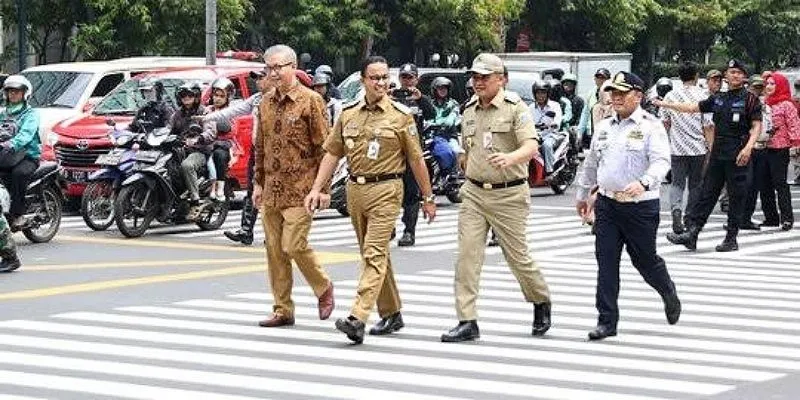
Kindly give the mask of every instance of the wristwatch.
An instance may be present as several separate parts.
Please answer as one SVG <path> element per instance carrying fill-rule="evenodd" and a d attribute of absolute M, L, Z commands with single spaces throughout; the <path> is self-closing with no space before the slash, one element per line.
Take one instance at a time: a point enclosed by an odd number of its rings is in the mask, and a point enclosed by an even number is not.
<path fill-rule="evenodd" d="M 648 177 L 644 177 L 639 179 L 639 183 L 642 185 L 646 192 L 650 190 L 650 178 Z"/>
<path fill-rule="evenodd" d="M 422 202 L 425 203 L 435 203 L 435 196 L 436 195 L 432 194 L 428 196 L 424 196 Z"/>

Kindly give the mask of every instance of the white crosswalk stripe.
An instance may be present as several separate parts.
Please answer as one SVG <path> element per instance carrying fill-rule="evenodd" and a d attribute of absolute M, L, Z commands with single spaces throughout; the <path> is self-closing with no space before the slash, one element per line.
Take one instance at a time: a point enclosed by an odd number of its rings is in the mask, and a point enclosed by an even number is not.
<path fill-rule="evenodd" d="M 740 251 L 731 253 L 717 253 L 713 250 L 726 234 L 721 225 L 726 221 L 726 216 L 719 213 L 712 214 L 708 224 L 700 236 L 697 253 L 688 253 L 684 247 L 671 245 L 664 236 L 671 231 L 669 212 L 663 212 L 657 242 L 660 255 L 681 254 L 707 258 L 737 260 L 750 255 L 777 257 L 783 260 L 800 256 L 800 227 L 786 233 L 777 228 L 766 228 L 761 231 L 741 231 L 739 239 Z M 594 252 L 594 239 L 586 226 L 581 226 L 573 212 L 565 215 L 564 211 L 572 211 L 572 207 L 537 206 L 535 201 L 527 221 L 527 238 L 534 255 L 538 257 L 551 257 Z M 458 207 L 440 207 L 435 223 L 430 224 L 420 221 L 417 227 L 416 243 L 413 247 L 397 248 L 397 251 L 426 252 L 457 252 Z M 358 249 L 356 238 L 349 218 L 339 216 L 334 210 L 325 210 L 314 220 L 309 238 L 310 243 L 314 248 L 338 247 Z M 223 227 L 216 231 L 198 231 L 192 225 L 156 227 L 150 231 L 149 235 L 165 235 L 171 238 L 212 242 L 216 244 L 232 244 L 222 234 L 222 230 L 234 230 L 238 228 L 241 211 L 232 211 Z M 64 228 L 88 231 L 80 217 L 66 217 L 62 224 Z M 254 244 L 261 243 L 265 237 L 260 221 L 256 224 Z M 792 187 L 794 207 L 800 207 L 800 187 Z M 501 254 L 500 248 L 487 248 L 486 255 Z M 400 233 L 403 228 L 402 223 L 398 218 L 397 227 Z M 760 218 L 762 214 L 759 210 L 753 218 Z M 391 245 L 396 248 L 396 240 Z"/>
<path fill-rule="evenodd" d="M 27 390 L 47 390 L 45 398 L 90 398 L 305 399 L 486 399 L 610 399 L 633 400 L 682 399 L 721 393 L 743 385 L 775 379 L 800 371 L 800 325 L 795 318 L 800 308 L 796 288 L 800 280 L 800 271 L 790 262 L 776 262 L 749 269 L 744 261 L 710 260 L 675 262 L 676 256 L 666 258 L 685 308 L 679 324 L 672 326 L 666 324 L 661 301 L 628 263 L 622 267 L 619 336 L 600 342 L 586 342 L 585 333 L 594 325 L 596 313 L 594 309 L 595 261 L 585 255 L 566 260 L 546 259 L 539 261 L 552 291 L 554 326 L 543 339 L 530 337 L 531 305 L 524 302 L 515 279 L 506 265 L 487 265 L 483 269 L 479 302 L 481 339 L 475 344 L 441 344 L 437 337 L 456 322 L 453 306 L 453 271 L 447 268 L 397 275 L 406 327 L 390 337 L 367 337 L 363 346 L 351 347 L 344 335 L 334 330 L 332 321 L 317 321 L 316 298 L 307 286 L 294 288 L 297 324 L 289 328 L 264 329 L 254 323 L 268 314 L 271 297 L 268 293 L 240 293 L 221 298 L 196 299 L 161 305 L 129 306 L 107 311 L 74 311 L 37 319 L 0 321 L 0 398 L 33 398 Z M 334 317 L 347 315 L 357 281 L 336 281 L 338 301 Z"/>

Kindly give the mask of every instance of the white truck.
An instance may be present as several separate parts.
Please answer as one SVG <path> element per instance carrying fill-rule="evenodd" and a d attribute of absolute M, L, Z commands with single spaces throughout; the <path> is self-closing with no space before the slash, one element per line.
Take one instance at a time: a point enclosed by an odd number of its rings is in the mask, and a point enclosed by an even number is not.
<path fill-rule="evenodd" d="M 576 91 L 579 95 L 583 96 L 596 87 L 593 78 L 596 71 L 600 68 L 607 68 L 612 75 L 619 71 L 631 71 L 632 53 L 591 53 L 569 52 L 523 52 L 521 53 L 500 53 L 496 54 L 503 60 L 509 71 L 535 72 L 545 77 L 547 70 L 561 69 L 565 73 L 573 73 L 579 78 Z"/>

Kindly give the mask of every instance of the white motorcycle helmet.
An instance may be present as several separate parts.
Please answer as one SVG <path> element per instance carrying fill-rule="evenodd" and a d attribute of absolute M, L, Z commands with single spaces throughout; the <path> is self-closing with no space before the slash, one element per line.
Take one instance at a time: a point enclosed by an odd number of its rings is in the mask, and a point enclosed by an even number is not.
<path fill-rule="evenodd" d="M 12 75 L 7 77 L 3 84 L 3 91 L 10 89 L 18 89 L 24 91 L 24 101 L 28 102 L 27 101 L 30 97 L 32 93 L 33 89 L 32 85 L 29 80 L 25 77 L 21 75 Z"/>

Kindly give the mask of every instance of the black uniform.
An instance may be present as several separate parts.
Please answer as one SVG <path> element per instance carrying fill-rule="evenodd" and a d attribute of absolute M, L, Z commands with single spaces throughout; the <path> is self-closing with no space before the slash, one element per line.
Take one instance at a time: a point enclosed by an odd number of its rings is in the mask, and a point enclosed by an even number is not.
<path fill-rule="evenodd" d="M 709 163 L 704 177 L 703 190 L 700 198 L 686 214 L 687 225 L 695 229 L 694 236 L 704 226 L 715 205 L 724 185 L 727 184 L 730 195 L 730 206 L 728 210 L 728 239 L 735 239 L 738 232 L 751 174 L 751 162 L 744 166 L 736 166 L 736 157 L 749 141 L 752 122 L 761 120 L 761 105 L 757 97 L 743 88 L 739 88 L 722 93 L 718 93 L 699 103 L 700 112 L 713 114 L 713 121 L 715 125 L 715 137 Z"/>

